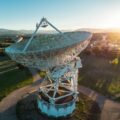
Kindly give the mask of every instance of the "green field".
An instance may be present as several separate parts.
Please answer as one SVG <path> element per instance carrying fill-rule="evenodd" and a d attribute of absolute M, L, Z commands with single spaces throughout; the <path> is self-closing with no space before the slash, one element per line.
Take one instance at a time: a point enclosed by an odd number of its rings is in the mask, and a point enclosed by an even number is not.
<path fill-rule="evenodd" d="M 7 58 L 3 59 L 5 58 L 1 58 L 0 61 L 0 100 L 1 100 L 11 92 L 14 91 L 14 90 L 22 87 L 32 83 L 32 77 L 29 71 L 27 71 L 29 70 L 25 68 L 23 69 L 19 69 L 16 64 L 16 63 L 12 61 Z"/>
<path fill-rule="evenodd" d="M 81 58 L 82 60 L 83 67 L 79 72 L 79 84 L 86 86 L 106 96 L 107 97 L 112 98 L 112 99 L 120 101 L 120 61 L 118 58 L 118 62 L 117 64 L 113 63 L 110 62 L 115 60 L 115 58 L 111 58 L 103 57 L 99 56 L 89 55 L 82 54 Z"/>

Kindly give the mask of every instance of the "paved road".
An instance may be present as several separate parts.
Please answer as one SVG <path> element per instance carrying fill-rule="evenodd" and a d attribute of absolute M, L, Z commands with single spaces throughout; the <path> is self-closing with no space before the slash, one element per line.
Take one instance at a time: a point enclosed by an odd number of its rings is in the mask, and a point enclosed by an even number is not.
<path fill-rule="evenodd" d="M 16 107 L 16 104 L 22 97 L 23 96 L 30 92 L 30 91 L 34 91 L 34 90 L 38 89 L 39 86 L 41 82 L 39 74 L 37 74 L 37 71 L 33 69 L 30 70 L 33 76 L 33 81 L 35 82 L 31 85 L 29 85 L 27 86 L 14 91 L 11 93 L 0 102 L 0 120 L 17 120 L 16 115 L 16 109 L 15 111 Z"/>
<path fill-rule="evenodd" d="M 83 86 L 79 86 L 79 92 L 83 93 L 84 94 L 90 98 L 94 101 L 96 101 L 98 104 L 102 112 L 101 115 L 101 120 L 120 120 L 120 103 L 115 102 L 104 97 L 103 95 L 99 94 L 96 92 L 90 89 Z"/>

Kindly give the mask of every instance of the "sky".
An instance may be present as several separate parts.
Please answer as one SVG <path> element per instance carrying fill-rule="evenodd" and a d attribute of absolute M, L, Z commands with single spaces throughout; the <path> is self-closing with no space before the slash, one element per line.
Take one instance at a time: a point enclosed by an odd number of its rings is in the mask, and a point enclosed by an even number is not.
<path fill-rule="evenodd" d="M 39 22 L 42 17 L 46 17 L 49 21 L 57 27 L 61 29 L 70 29 L 89 28 L 120 28 L 120 0 L 0 0 L 0 28 L 11 29 L 25 29 L 30 30 L 35 28 L 36 21 L 37 22 Z"/>

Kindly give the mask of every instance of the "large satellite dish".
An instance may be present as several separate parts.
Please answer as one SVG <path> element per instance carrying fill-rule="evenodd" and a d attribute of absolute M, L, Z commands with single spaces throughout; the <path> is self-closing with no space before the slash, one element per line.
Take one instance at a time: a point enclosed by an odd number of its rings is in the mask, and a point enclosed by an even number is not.
<path fill-rule="evenodd" d="M 32 35 L 30 39 L 20 42 L 18 42 L 5 49 L 6 53 L 14 60 L 19 63 L 23 64 L 25 66 L 35 68 L 46 71 L 46 76 L 44 81 L 48 81 L 44 84 L 45 85 L 40 87 L 39 91 L 38 104 L 38 108 L 45 114 L 49 116 L 58 117 L 66 116 L 72 113 L 75 108 L 75 103 L 77 96 L 78 92 L 77 91 L 78 68 L 82 67 L 81 61 L 79 57 L 77 57 L 87 46 L 89 43 L 92 36 L 93 35 L 89 32 L 79 31 L 63 33 L 50 23 L 46 18 L 42 18 L 39 24 L 36 24 L 36 29 Z M 40 27 L 44 28 L 48 26 L 49 25 L 53 28 L 59 33 L 57 34 L 50 34 L 40 35 L 39 37 L 35 37 L 37 32 Z"/>

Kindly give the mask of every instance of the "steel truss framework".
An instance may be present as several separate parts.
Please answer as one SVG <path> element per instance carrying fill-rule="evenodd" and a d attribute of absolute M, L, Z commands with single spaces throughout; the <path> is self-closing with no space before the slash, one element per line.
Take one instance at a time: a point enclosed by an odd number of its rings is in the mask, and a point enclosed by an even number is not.
<path fill-rule="evenodd" d="M 77 93 L 77 88 L 78 72 L 78 68 L 81 68 L 82 66 L 80 58 L 76 57 L 76 59 L 71 62 L 65 66 L 66 65 L 56 67 L 52 70 L 47 71 L 47 75 L 44 79 L 44 81 L 47 81 L 47 85 L 41 86 L 39 90 L 39 92 L 41 92 L 47 97 L 48 97 L 50 103 L 54 104 L 59 100 L 65 98 L 69 96 L 73 96 L 74 99 L 78 98 L 77 97 L 78 91 Z M 53 94 L 51 95 L 49 94 L 52 90 Z M 60 96 L 57 96 L 57 94 L 60 94 Z"/>

